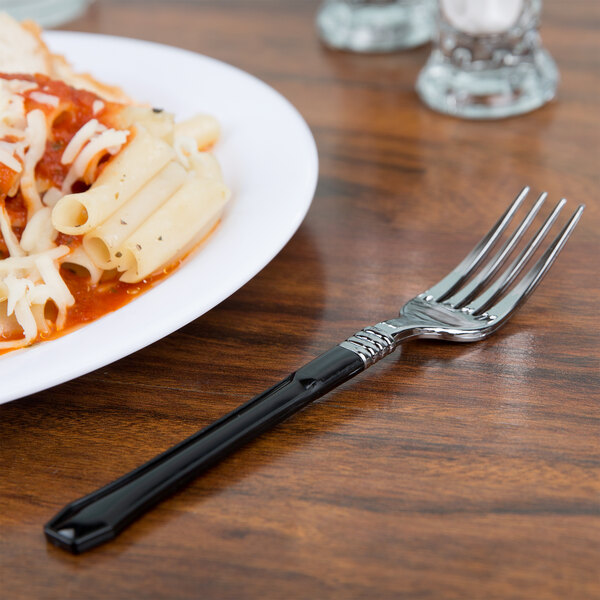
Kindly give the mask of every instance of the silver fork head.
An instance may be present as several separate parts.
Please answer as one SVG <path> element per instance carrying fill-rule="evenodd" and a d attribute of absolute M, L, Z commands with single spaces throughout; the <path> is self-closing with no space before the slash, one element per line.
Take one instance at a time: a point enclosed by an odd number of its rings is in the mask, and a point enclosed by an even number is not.
<path fill-rule="evenodd" d="M 405 331 L 409 322 L 414 323 L 418 337 L 438 337 L 459 341 L 471 341 L 485 338 L 506 322 L 519 306 L 523 304 L 547 272 L 576 226 L 584 209 L 583 205 L 579 206 L 539 259 L 521 279 L 516 281 L 552 227 L 566 201 L 560 201 L 533 237 L 514 260 L 500 274 L 500 269 L 514 250 L 546 198 L 546 194 L 542 194 L 509 238 L 496 254 L 492 256 L 492 248 L 498 241 L 527 195 L 529 189 L 525 187 L 494 226 L 462 261 L 452 271 L 433 286 L 407 303 L 401 310 L 399 320 L 389 320 L 389 324 Z"/>

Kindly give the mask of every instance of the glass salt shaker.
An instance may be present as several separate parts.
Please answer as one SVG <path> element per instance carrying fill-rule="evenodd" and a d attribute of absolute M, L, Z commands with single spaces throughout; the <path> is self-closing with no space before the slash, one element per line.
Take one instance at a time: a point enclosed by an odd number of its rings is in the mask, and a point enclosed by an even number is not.
<path fill-rule="evenodd" d="M 542 106 L 555 96 L 559 78 L 558 70 L 552 57 L 542 46 L 539 31 L 539 22 L 542 0 L 440 0 L 433 50 L 417 81 L 417 92 L 425 104 L 438 111 L 465 118 L 478 119 L 500 118 L 525 113 Z"/>
<path fill-rule="evenodd" d="M 322 40 L 330 47 L 357 52 L 386 52 L 413 47 L 426 43 L 430 40 L 434 30 L 434 19 L 436 8 L 436 0 L 325 0 L 320 7 L 316 19 L 317 29 Z"/>

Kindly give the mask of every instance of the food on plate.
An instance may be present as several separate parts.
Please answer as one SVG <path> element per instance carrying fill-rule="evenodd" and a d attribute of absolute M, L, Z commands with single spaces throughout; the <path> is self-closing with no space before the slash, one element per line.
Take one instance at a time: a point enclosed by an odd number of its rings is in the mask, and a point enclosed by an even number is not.
<path fill-rule="evenodd" d="M 0 352 L 22 347 L 58 335 L 123 305 L 169 272 L 214 229 L 231 194 L 223 181 L 219 164 L 210 150 L 220 134 L 218 123 L 212 116 L 198 115 L 178 124 L 168 112 L 133 103 L 120 89 L 95 81 L 92 77 L 75 74 L 65 60 L 49 53 L 34 25 L 21 25 L 0 13 L 0 207 Z"/>

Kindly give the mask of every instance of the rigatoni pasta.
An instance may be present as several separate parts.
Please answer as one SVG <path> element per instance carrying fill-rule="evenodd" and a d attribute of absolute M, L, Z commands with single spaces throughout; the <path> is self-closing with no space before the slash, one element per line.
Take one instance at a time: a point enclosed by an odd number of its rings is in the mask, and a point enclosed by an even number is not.
<path fill-rule="evenodd" d="M 114 101 L 41 75 L 0 75 L 0 351 L 23 347 L 65 331 L 117 307 L 147 287 L 209 235 L 221 217 L 230 194 L 211 149 L 220 134 L 219 124 L 214 117 L 202 114 L 177 124 L 170 113 L 135 104 Z"/>
<path fill-rule="evenodd" d="M 171 161 L 164 167 L 140 189 L 117 211 L 98 226 L 83 237 L 83 244 L 90 258 L 99 266 L 105 269 L 116 268 L 119 261 L 116 255 L 122 252 L 123 243 L 184 184 L 187 173 L 185 169 L 178 161 Z"/>
<path fill-rule="evenodd" d="M 191 178 L 135 231 L 122 245 L 119 254 L 117 269 L 124 272 L 120 279 L 125 282 L 133 283 L 148 276 L 168 263 L 173 257 L 177 258 L 208 234 L 218 220 L 229 197 L 229 190 L 222 182 L 211 179 L 204 179 L 197 176 Z"/>

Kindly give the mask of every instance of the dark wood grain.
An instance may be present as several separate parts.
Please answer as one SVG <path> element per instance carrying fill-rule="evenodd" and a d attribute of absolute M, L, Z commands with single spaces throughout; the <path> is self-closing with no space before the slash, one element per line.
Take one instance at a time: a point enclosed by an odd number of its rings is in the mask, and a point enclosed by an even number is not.
<path fill-rule="evenodd" d="M 99 0 L 70 29 L 130 36 L 181 46 L 229 62 L 256 75 L 288 97 L 310 124 L 320 152 L 320 177 L 314 203 L 298 233 L 259 275 L 214 310 L 163 340 L 123 360 L 48 391 L 0 406 L 0 596 L 7 599 L 74 598 L 96 599 L 252 598 L 597 599 L 600 595 L 600 496 L 599 291 L 600 17 L 597 2 L 546 0 L 542 33 L 562 72 L 559 99 L 530 115 L 499 122 L 464 122 L 432 113 L 421 104 L 412 89 L 428 48 L 387 55 L 363 56 L 330 51 L 319 44 L 313 24 L 317 1 L 291 0 L 167 2 Z M 41 527 L 64 504 L 99 487 L 204 426 L 360 327 L 393 315 L 399 305 L 428 286 L 455 264 L 496 217 L 502 205 L 525 184 L 588 206 L 578 229 L 546 280 L 518 316 L 491 340 L 473 345 L 415 342 L 236 454 L 135 524 L 114 542 L 77 558 L 46 544 Z"/>

